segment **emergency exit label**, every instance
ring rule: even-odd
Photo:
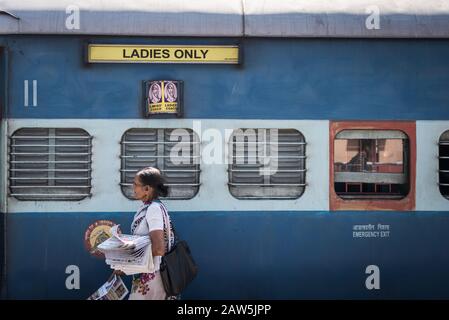
[[[389,238],[390,236],[390,225],[378,223],[379,224],[369,224],[357,225],[353,225],[352,231],[353,235],[353,238]]]
[[[88,62],[91,63],[188,63],[239,64],[239,46],[182,46],[136,45],[88,44]]]

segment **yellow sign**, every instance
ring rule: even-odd
[[[123,45],[101,44],[88,44],[88,62],[91,63],[194,63],[239,64],[239,46],[179,46],[139,45]]]

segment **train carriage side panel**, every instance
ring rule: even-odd
[[[333,299],[416,298],[435,299],[448,298],[446,272],[449,261],[446,250],[448,218],[444,215],[428,211],[395,213],[363,212],[293,211],[238,211],[192,212],[174,211],[172,215],[180,234],[189,242],[200,269],[198,276],[182,296],[187,299],[269,299],[328,298]],[[108,218],[128,227],[133,212],[50,213],[43,215],[39,212],[14,214],[10,224],[11,234],[9,258],[8,298],[47,298],[84,299],[109,276],[110,272],[102,260],[89,257],[80,240],[84,228],[97,219]],[[353,225],[374,224],[390,225],[391,234],[388,239],[372,238],[353,238]],[[65,286],[67,265],[78,265],[81,272],[80,290],[67,290]],[[372,264],[380,268],[380,290],[368,290],[365,283],[369,275],[365,270]],[[33,239],[33,250],[29,252],[29,239]],[[17,234],[26,231],[27,236],[22,238]]]
[[[449,51],[449,41],[434,39],[296,39],[220,39],[136,38],[104,37],[22,36],[8,42],[14,63],[14,71],[10,78],[11,118],[117,118],[142,118],[142,94],[141,81],[168,77],[185,80],[185,118],[198,119],[258,119],[347,120],[437,120],[449,118],[447,88],[449,69],[447,58]],[[84,64],[83,59],[83,46],[88,42],[119,44],[133,43],[146,44],[230,44],[241,42],[244,58],[241,66],[224,65],[142,64]],[[37,108],[23,108],[24,80],[37,80],[38,104]]]
[[[5,251],[6,247],[5,245],[6,241],[6,199],[7,177],[6,162],[7,146],[7,142],[6,138],[7,134],[6,125],[7,101],[8,65],[7,48],[0,46],[0,240],[1,245],[0,248],[0,297],[6,297],[6,261],[5,259],[6,255]]]
[[[297,200],[239,200],[229,195],[226,165],[201,165],[201,188],[192,200],[166,202],[180,233],[189,243],[200,267],[199,275],[185,293],[186,298],[448,298],[448,201],[438,191],[434,164],[437,145],[431,145],[449,125],[449,61],[449,41],[445,40],[279,39],[243,39],[245,58],[241,67],[216,65],[141,65],[121,64],[85,65],[80,57],[86,40],[110,43],[218,44],[223,42],[232,43],[235,39],[147,38],[38,36],[12,36],[3,38],[10,46],[12,69],[10,84],[11,115],[4,137],[23,127],[78,127],[93,135],[92,197],[80,201],[50,202],[21,201],[9,196],[7,234],[8,298],[84,298],[99,286],[110,273],[103,261],[90,257],[83,246],[83,234],[90,223],[102,219],[114,220],[128,230],[137,203],[125,198],[120,190],[120,140],[126,129],[138,127],[169,128],[194,127],[194,120],[201,120],[202,128],[239,128],[251,127],[294,128],[303,133],[307,142],[307,186],[303,195]],[[417,120],[417,180],[416,211],[329,211],[329,120]],[[168,77],[185,80],[185,119],[155,120],[141,118],[141,81]],[[354,225],[389,225],[389,238],[359,238],[354,236]],[[38,106],[25,108],[23,104],[25,79],[37,80]],[[68,265],[78,265],[81,272],[81,289],[68,291],[65,285]],[[380,268],[381,290],[368,290],[366,267],[376,265]]]

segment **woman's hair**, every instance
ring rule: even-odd
[[[155,198],[162,197],[166,197],[168,193],[168,187],[164,184],[164,180],[159,169],[152,167],[146,167],[138,172],[136,175],[139,177],[140,181],[143,185],[147,185],[152,187],[156,193],[152,196]]]

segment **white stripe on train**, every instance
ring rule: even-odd
[[[243,128],[293,128],[299,130],[305,137],[307,144],[306,152],[307,186],[303,195],[297,200],[239,200],[230,195],[228,186],[227,165],[201,165],[201,184],[198,194],[190,200],[170,200],[165,201],[170,211],[322,211],[329,211],[329,120],[267,120],[201,119],[201,132],[213,128],[221,130]],[[121,120],[99,119],[9,119],[8,124],[8,135],[21,127],[77,127],[85,129],[93,136],[92,179],[92,197],[79,201],[19,201],[13,198],[7,198],[7,212],[134,212],[138,206],[138,202],[127,199],[122,193],[120,187],[120,141],[124,132],[130,128],[194,128],[193,123],[197,120],[189,119],[125,119]],[[417,171],[416,210],[439,211],[449,211],[449,201],[440,195],[438,185],[438,139],[443,132],[449,129],[449,121],[417,121]],[[1,160],[6,161],[4,151]],[[3,151],[5,145],[3,140]]]

